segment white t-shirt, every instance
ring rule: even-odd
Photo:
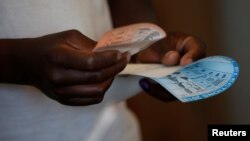
[[[34,87],[29,86],[6,84],[0,84],[0,140],[3,141],[136,141],[140,140],[138,125],[136,120],[128,109],[123,101],[140,91],[137,82],[139,78],[131,77],[120,77],[115,79],[111,87],[106,94],[103,103],[92,106],[73,107],[62,105],[44,95],[41,91]],[[112,28],[108,7],[105,0],[0,0],[0,38],[22,38],[42,36],[47,34],[64,31],[70,29],[77,29],[87,36],[95,40],[99,39],[103,33]]]

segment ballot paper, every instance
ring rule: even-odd
[[[102,38],[98,42],[96,46],[93,51],[98,52],[96,51],[114,50],[118,50],[121,52],[129,52],[131,56],[146,48],[157,41],[166,37],[166,34],[163,29],[162,29],[158,26],[154,24],[148,23],[137,23],[139,24],[135,24],[122,27],[113,29],[113,30],[106,32]]]
[[[237,63],[234,59],[224,56],[211,56],[194,62],[184,67],[178,66],[174,66],[170,67],[159,64],[128,64],[127,67],[118,75],[124,75],[143,76],[149,78],[153,80],[159,84],[174,96],[182,102],[190,102],[205,99],[216,95],[221,93],[229,88],[234,83],[238,76],[239,72],[239,67]],[[113,30],[106,33],[102,39],[98,43],[94,51],[115,50],[122,52],[126,51],[131,53],[132,55],[146,48],[155,42],[165,37],[166,33],[159,27],[153,24],[145,23],[141,23],[118,28]]]

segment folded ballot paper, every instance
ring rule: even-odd
[[[239,73],[239,67],[237,63],[234,59],[228,57],[222,56],[212,56],[197,61],[193,63],[183,67],[177,66],[170,67],[159,64],[128,64],[127,67],[118,75],[134,75],[147,77],[157,82],[174,96],[178,99],[183,102],[190,102],[205,99],[216,95],[221,93],[229,88],[235,81]],[[166,37],[166,33],[161,28],[156,25],[149,23],[140,23],[117,28],[112,30],[104,34],[104,35],[98,43],[94,49],[94,51],[115,50],[122,52],[128,52],[133,55],[146,48],[157,41]]]

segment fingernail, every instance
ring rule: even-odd
[[[176,57],[176,53],[172,51],[171,51],[168,56],[169,59],[175,59]]]
[[[166,65],[174,65],[178,63],[180,56],[178,53],[179,52],[174,51],[170,51],[165,55],[167,56],[164,56],[163,60],[162,58],[162,63]]]
[[[122,58],[122,54],[121,53],[117,53],[117,60],[120,60]]]
[[[194,61],[190,58],[186,58],[186,59],[181,61],[181,66],[184,66],[192,63]]]
[[[123,56],[127,58],[127,62],[129,62],[131,58],[131,56],[129,52],[125,52],[124,51]]]
[[[129,62],[131,58],[131,57],[130,53],[127,53],[127,61]]]

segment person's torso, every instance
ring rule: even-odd
[[[76,29],[83,33],[87,36],[97,41],[103,33],[108,30],[112,27],[111,23],[110,16],[107,4],[105,0],[0,0],[0,18],[1,16],[0,25],[0,38],[14,38],[35,37],[57,32],[59,32],[70,29]]]

